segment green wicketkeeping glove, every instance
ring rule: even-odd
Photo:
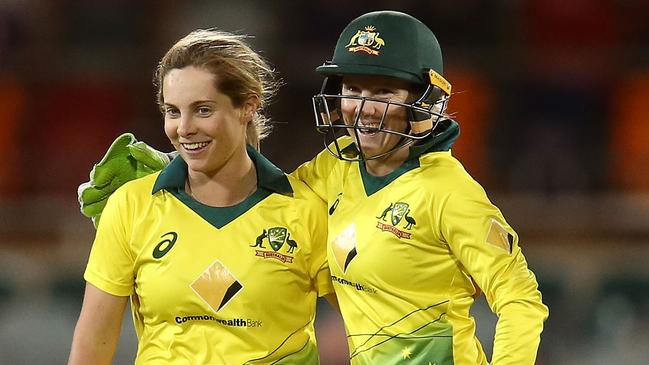
[[[78,189],[78,197],[82,214],[92,219],[93,224],[97,227],[102,212],[106,204],[108,197],[122,185],[131,180],[145,176],[162,169],[169,163],[173,156],[156,150],[141,141],[137,141],[133,134],[126,133],[119,136],[111,145],[103,158],[93,168],[90,173],[90,181],[81,184]]]

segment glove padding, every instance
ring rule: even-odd
[[[115,140],[99,163],[95,164],[90,173],[90,180],[80,185],[78,189],[78,198],[82,214],[92,219],[96,228],[109,196],[125,183],[161,170],[169,163],[173,156],[156,150],[141,141],[137,141],[134,135],[130,133],[124,133]]]

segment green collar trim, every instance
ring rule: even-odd
[[[271,162],[264,156],[251,146],[247,145],[247,153],[255,165],[257,173],[258,187],[262,187],[274,192],[282,194],[289,194],[293,192],[292,188],[285,173]],[[185,183],[187,176],[187,164],[180,156],[173,159],[169,165],[162,170],[155,183],[152,192],[154,194],[163,189],[169,190],[176,189],[184,192]]]
[[[409,155],[405,162],[389,174],[385,176],[379,177],[374,176],[368,173],[364,162],[359,163],[359,167],[365,191],[368,197],[377,192],[407,172],[420,166],[419,158],[422,154],[434,152],[448,151],[457,139],[459,137],[460,131],[458,123],[450,119],[439,122],[443,123],[437,127],[442,131],[426,138],[419,143],[409,147]],[[355,144],[351,143],[341,151],[349,153],[352,152],[358,153]]]
[[[228,207],[214,207],[203,204],[190,197],[184,190],[180,190],[174,189],[169,192],[200,216],[215,227],[220,229],[237,218],[245,213],[257,204],[272,194],[271,190],[261,187],[243,201],[235,205]]]
[[[381,177],[374,176],[368,173],[364,162],[358,164],[365,192],[367,196],[370,196],[389,184],[405,173],[419,167],[420,165],[419,159],[413,158],[406,161],[389,174]]]
[[[190,197],[185,191],[185,182],[187,175],[187,163],[180,157],[175,158],[159,175],[154,185],[153,194],[163,189],[167,190],[187,206],[212,225],[219,229],[226,225],[249,210],[274,192],[282,194],[289,194],[293,191],[286,175],[255,149],[248,145],[247,150],[248,154],[255,164],[257,172],[258,188],[253,194],[238,204],[228,207],[214,207],[203,204]]]

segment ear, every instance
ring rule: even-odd
[[[259,110],[261,103],[259,96],[255,94],[250,94],[243,104],[242,109],[241,120],[243,123],[247,123],[253,120],[255,113]]]

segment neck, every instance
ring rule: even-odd
[[[207,205],[217,207],[226,207],[235,205],[243,201],[257,190],[257,179],[256,170],[253,162],[244,150],[245,158],[236,158],[213,174],[209,175],[198,172],[194,172],[190,171],[187,178],[185,190],[193,199]]]
[[[409,154],[409,148],[404,147],[397,150],[383,157],[376,159],[369,160],[365,161],[366,170],[370,175],[380,177],[388,175],[400,166],[405,162]]]

